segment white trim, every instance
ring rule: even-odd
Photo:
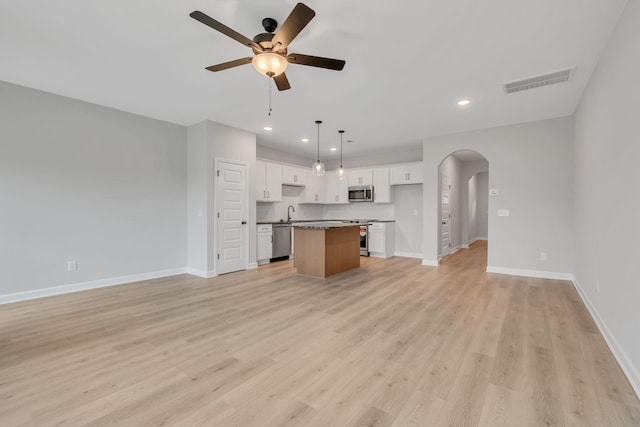
[[[115,277],[91,281],[82,282],[27,291],[9,294],[0,295],[0,304],[4,304],[57,295],[117,285],[177,275],[186,273],[188,269],[184,268],[178,268],[151,272],[131,275]]]
[[[638,370],[631,361],[615,337],[609,329],[597,310],[595,306],[591,301],[580,285],[577,279],[573,276],[572,282],[577,291],[598,327],[601,334],[604,338],[609,348],[623,371],[639,399],[640,397],[640,374]]]
[[[394,256],[402,257],[415,258],[422,258],[423,254],[421,253],[416,253],[406,252],[396,251],[394,254]]]
[[[247,269],[253,269],[258,268],[258,262],[253,262],[255,263],[250,263],[247,265]]]
[[[439,261],[433,260],[423,259],[421,265],[424,266],[429,266],[438,267],[439,265]]]
[[[214,270],[209,271],[187,267],[186,272],[186,273],[203,278],[210,278],[218,276]]]
[[[519,276],[523,276],[537,278],[541,278],[561,280],[572,280],[573,276],[571,273],[552,272],[535,270],[517,269],[501,267],[487,266],[486,272],[491,273]]]
[[[462,244],[461,247],[463,249],[468,249],[470,244],[474,242],[472,241],[472,242],[467,243],[469,244]]]
[[[488,237],[475,237],[477,238],[473,241],[477,240],[481,240],[486,241],[488,240]]]

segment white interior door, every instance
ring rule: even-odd
[[[246,220],[247,214],[246,187],[246,165],[239,164],[223,161],[218,161],[216,195],[218,201],[217,205],[218,235],[216,240],[217,244],[217,274],[223,274],[246,269],[247,230]]]
[[[451,220],[450,205],[450,189],[451,191],[450,178],[446,175],[441,173],[441,221],[440,225],[441,245],[441,256],[443,257],[449,254],[450,250],[450,224]]]

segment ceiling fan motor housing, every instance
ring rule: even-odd
[[[271,18],[264,18],[262,21],[262,25],[265,30],[269,33],[273,33],[276,29],[278,25],[277,21],[275,19]]]

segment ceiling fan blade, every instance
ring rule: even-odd
[[[253,58],[251,57],[247,57],[245,58],[239,59],[219,64],[205,68],[210,71],[215,72],[224,70],[246,64],[251,63]]]
[[[316,67],[329,69],[338,71],[343,69],[346,62],[343,60],[313,56],[295,53],[291,53],[286,58],[288,62],[294,64],[312,66]]]
[[[273,78],[277,87],[279,91],[282,91],[290,89],[291,87],[287,78],[284,72],[274,77]]]
[[[194,19],[216,30],[237,41],[246,46],[254,48],[260,51],[263,51],[263,49],[259,44],[212,18],[200,11],[196,10],[189,14]]]
[[[313,18],[315,16],[315,12],[310,8],[302,3],[298,3],[282,25],[277,31],[271,41],[275,51],[287,48],[290,43],[306,26]]]

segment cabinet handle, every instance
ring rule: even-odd
[[[410,177],[410,173],[408,173],[407,176],[408,176],[408,180],[412,179]]]
[[[297,177],[298,176],[294,175],[294,182],[297,182]]]
[[[318,201],[318,195],[315,195],[315,201]]]
[[[267,191],[267,198],[270,198],[270,193],[271,192]]]

